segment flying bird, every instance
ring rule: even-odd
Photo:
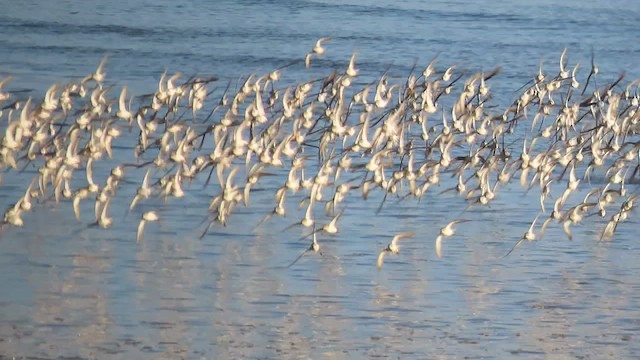
[[[381,251],[378,257],[377,261],[377,265],[378,269],[381,269],[384,261],[384,256],[388,253],[398,254],[399,250],[398,241],[402,239],[409,238],[413,238],[415,235],[415,233],[409,232],[403,232],[405,233],[400,233],[394,236],[391,242],[388,246]]]

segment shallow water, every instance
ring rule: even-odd
[[[0,235],[0,358],[331,358],[636,358],[640,352],[640,281],[634,216],[620,226],[613,242],[598,241],[604,222],[594,217],[573,228],[573,241],[568,241],[559,227],[551,225],[542,241],[523,244],[508,258],[502,257],[528,228],[538,212],[538,192],[526,193],[516,185],[499,189],[497,199],[487,208],[475,207],[463,212],[468,204],[453,195],[427,195],[422,201],[389,199],[379,215],[380,193],[365,201],[353,193],[347,200],[338,235],[319,235],[324,255],[308,254],[292,267],[286,268],[309,245],[300,227],[282,231],[303,216],[296,206],[302,197],[288,199],[289,215],[253,228],[273,207],[274,179],[257,190],[248,209],[238,208],[225,228],[215,223],[202,240],[206,210],[218,184],[193,183],[182,200],[148,200],[127,216],[126,208],[145,172],[129,169],[111,209],[115,224],[108,230],[87,227],[93,220],[92,200],[83,201],[81,224],[75,220],[70,202],[41,204],[25,218],[25,229],[7,228]],[[108,80],[137,94],[151,93],[164,69],[234,80],[256,71],[264,72],[303,58],[319,36],[331,36],[326,55],[307,72],[299,64],[285,70],[284,78],[298,82],[345,66],[356,48],[363,81],[372,80],[388,67],[393,75],[405,76],[416,61],[421,68],[437,55],[442,68],[453,64],[474,71],[503,66],[491,89],[510,102],[518,89],[536,73],[540,60],[555,73],[561,49],[568,47],[571,65],[580,62],[588,74],[592,47],[604,81],[611,81],[624,69],[629,79],[638,78],[640,47],[635,39],[640,7],[636,2],[514,2],[401,2],[389,6],[373,1],[220,1],[204,4],[139,0],[125,6],[95,2],[26,2],[5,5],[0,21],[0,75],[13,74],[12,87],[42,94],[50,84],[80,77],[92,72],[103,56],[108,55]],[[5,174],[0,191],[0,205],[5,208],[19,197],[36,170],[26,169],[26,175]],[[400,255],[387,257],[382,272],[375,268],[377,254],[396,232],[413,231],[418,236],[402,241]],[[459,225],[455,236],[444,241],[444,258],[436,258],[432,243],[442,225],[460,216],[473,221]],[[161,221],[147,225],[144,240],[137,244],[134,234],[141,211],[159,208]],[[318,212],[321,223],[331,220]]]

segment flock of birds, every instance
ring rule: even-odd
[[[24,218],[37,204],[70,202],[78,222],[84,218],[82,201],[93,201],[94,226],[109,228],[113,222],[109,209],[128,168],[145,171],[128,211],[151,198],[180,198],[185,195],[184,184],[198,179],[208,185],[212,178],[219,182],[206,215],[210,222],[202,234],[203,238],[215,223],[225,224],[238,206],[249,207],[251,194],[267,176],[281,182],[275,191],[274,207],[257,226],[273,218],[287,216],[287,197],[297,196],[304,211],[297,224],[310,229],[311,245],[291,265],[308,252],[321,254],[317,233],[337,234],[346,196],[357,194],[366,200],[373,191],[384,194],[378,212],[389,198],[421,200],[426,194],[453,193],[467,201],[469,207],[490,205],[501,187],[516,181],[527,190],[540,189],[540,213],[507,255],[523,242],[541,239],[548,225],[558,223],[571,240],[571,228],[589,216],[608,218],[600,239],[612,239],[618,225],[628,219],[638,197],[626,185],[638,175],[640,143],[636,137],[640,118],[638,80],[622,85],[623,76],[610,83],[597,86],[598,68],[592,61],[590,74],[584,83],[577,81],[578,64],[569,69],[565,49],[560,58],[558,71],[545,72],[541,63],[538,73],[520,89],[517,98],[502,110],[492,102],[489,80],[500,72],[500,68],[467,76],[455,66],[437,70],[436,61],[399,79],[385,73],[372,83],[360,83],[355,52],[345,69],[334,70],[326,76],[294,84],[280,84],[282,67],[262,76],[250,75],[234,86],[211,87],[221,82],[215,78],[191,78],[181,81],[183,75],[163,73],[155,93],[131,98],[126,87],[121,87],[117,101],[111,98],[115,86],[105,84],[104,60],[94,73],[81,80],[50,87],[41,101],[13,94],[7,88],[10,78],[0,79],[0,177],[9,172],[34,175],[23,194],[4,213],[0,233],[25,225]],[[104,173],[104,179],[93,175],[96,164],[114,157],[113,143],[128,142],[133,156],[130,162],[122,162]],[[399,241],[416,236],[411,231],[395,235],[389,245],[378,253],[377,266],[381,269],[385,255],[399,253]],[[454,227],[470,220],[456,219],[442,227],[433,245],[437,256],[442,256],[442,240],[455,234]],[[160,220],[158,210],[142,211],[136,237],[141,242],[146,224]],[[304,59],[307,68],[325,52],[323,37]],[[584,198],[576,199],[580,187],[589,182],[590,189]],[[324,209],[328,222],[319,225],[316,208]],[[445,190],[435,190],[441,183],[455,185]],[[590,181],[597,171],[604,181]],[[224,88],[224,92],[213,101],[212,96]]]

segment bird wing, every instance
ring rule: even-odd
[[[435,248],[436,254],[440,259],[442,256],[442,235],[440,235],[436,238],[435,243]]]
[[[126,107],[127,88],[125,85],[122,89],[119,99],[119,107],[121,111],[123,111],[127,110]]]
[[[377,265],[378,269],[381,269],[383,265],[384,259],[384,257],[387,251],[383,250],[382,250],[379,255],[377,259]]]
[[[402,239],[405,238],[411,238],[415,236],[415,233],[409,232],[406,232],[402,233],[396,234],[392,240],[391,244],[393,245],[397,245],[397,242]]]
[[[139,223],[137,231],[137,234],[136,238],[137,242],[140,242],[142,238],[145,224],[145,220],[143,218]]]
[[[78,221],[80,220],[80,197],[77,195],[76,195],[73,200],[73,208],[75,216]]]
[[[508,253],[503,256],[506,257],[512,253],[515,249],[516,248],[525,240],[523,236],[511,249],[510,249]]]
[[[310,249],[307,249],[299,255],[294,261],[287,266],[287,268],[289,268],[299,261],[309,250]]]

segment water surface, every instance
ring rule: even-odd
[[[491,207],[466,209],[466,203],[452,194],[426,196],[421,202],[390,200],[379,214],[374,213],[382,198],[377,194],[365,202],[357,194],[349,197],[338,235],[320,235],[324,256],[307,255],[290,268],[285,267],[309,245],[298,238],[306,233],[299,227],[282,231],[302,216],[294,196],[289,202],[290,216],[253,228],[273,207],[274,184],[253,195],[251,208],[236,210],[226,227],[215,224],[202,240],[206,210],[218,184],[202,189],[202,182],[191,184],[182,200],[149,200],[128,216],[125,211],[144,173],[132,169],[113,203],[114,226],[107,231],[86,226],[93,221],[91,200],[83,203],[82,223],[75,220],[70,202],[41,204],[25,218],[26,228],[5,228],[0,236],[0,358],[330,358],[633,358],[639,355],[640,311],[639,249],[633,232],[639,224],[633,216],[619,229],[613,242],[598,241],[604,222],[591,217],[575,228],[573,241],[568,241],[558,226],[550,227],[543,241],[524,244],[509,257],[501,258],[528,228],[538,212],[538,193],[524,191],[516,185],[502,188]],[[562,48],[568,48],[570,64],[580,63],[584,72],[589,72],[592,49],[604,83],[625,70],[629,80],[639,76],[640,46],[635,38],[640,7],[635,1],[499,2],[405,1],[385,5],[375,1],[226,1],[206,2],[136,0],[123,5],[90,1],[5,3],[0,20],[0,75],[14,75],[10,88],[40,95],[52,84],[86,76],[108,55],[107,80],[138,95],[153,92],[163,71],[215,76],[233,82],[254,72],[266,72],[304,57],[319,37],[330,36],[326,55],[307,70],[299,63],[283,71],[283,81],[301,82],[345,67],[353,51],[357,49],[362,82],[373,81],[387,68],[393,76],[406,76],[413,65],[426,66],[436,55],[440,69],[456,64],[461,70],[477,71],[503,66],[492,88],[502,102],[512,101],[518,88],[536,74],[540,61],[555,73]],[[0,205],[5,208],[19,197],[36,170],[27,168],[26,174],[5,174],[0,192]],[[374,267],[377,255],[396,232],[414,231],[417,237],[403,242],[400,255],[388,257],[381,272]],[[443,259],[435,257],[432,241],[446,222],[462,216],[473,221],[460,225],[455,236],[446,240]],[[161,222],[148,225],[143,242],[137,243],[134,234],[141,211],[160,208]],[[318,212],[318,221],[330,221]]]

